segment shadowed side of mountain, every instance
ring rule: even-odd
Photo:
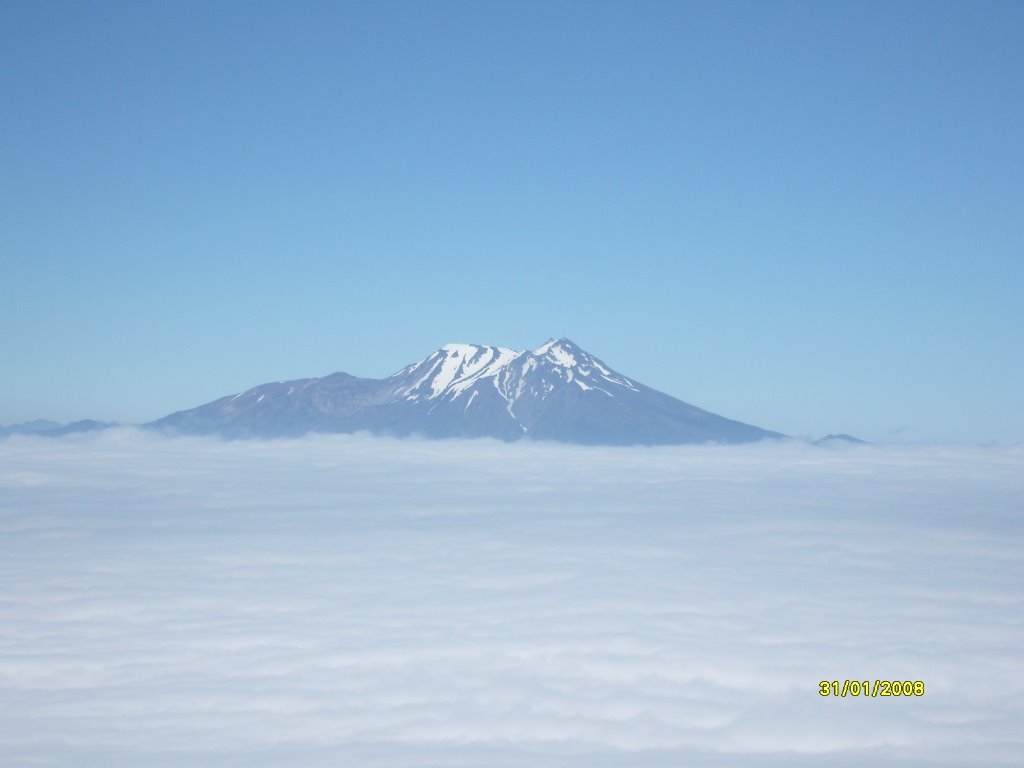
[[[535,439],[561,440],[563,435],[572,435],[572,442],[584,444],[631,445],[663,445],[713,442],[724,443],[743,443],[783,437],[783,435],[720,416],[634,382],[637,388],[635,396],[627,398],[609,398],[600,392],[566,388],[538,404],[537,412],[529,415],[529,436]]]
[[[311,432],[352,432],[371,428],[373,407],[380,403],[382,389],[380,380],[364,379],[340,372],[324,377],[264,384],[238,394],[229,395],[199,407],[173,413],[143,426],[170,433],[198,435],[215,434],[232,438],[257,437],[295,437]]]

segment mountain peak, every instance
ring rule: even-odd
[[[543,357],[559,365],[566,367],[575,367],[580,360],[590,356],[568,338],[563,337],[557,340],[550,339],[532,353],[536,357]]]
[[[457,355],[460,354],[469,354],[476,349],[476,345],[460,343],[448,343],[440,347],[438,351],[445,352]]]
[[[580,349],[575,343],[566,337],[562,337],[556,340],[551,336],[545,343],[533,351],[533,354],[538,355],[544,354],[548,349],[554,346],[561,346],[574,349]]]
[[[440,347],[438,351],[454,357],[471,357],[476,354],[482,349],[488,348],[480,345],[463,343],[448,343]]]

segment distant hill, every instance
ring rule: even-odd
[[[866,441],[854,437],[847,434],[840,433],[838,434],[830,434],[817,440],[813,441],[812,445],[858,444],[867,444]]]
[[[64,424],[44,419],[38,419],[32,421],[11,425],[7,427],[0,427],[0,437],[17,434],[56,437],[74,433],[101,430],[116,426],[117,422],[103,422],[87,419]]]
[[[61,436],[74,433],[98,431],[117,426],[117,422],[102,422],[89,419],[77,421],[40,433],[47,436]]]
[[[0,426],[0,436],[19,434],[35,434],[62,427],[60,423],[44,419],[36,419],[34,420],[10,425],[6,427]]]

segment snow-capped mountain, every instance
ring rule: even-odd
[[[188,411],[174,413],[149,425],[163,430],[194,434],[214,433],[232,437],[301,435],[307,432],[351,432],[365,430],[381,434],[438,437],[493,437],[505,440],[528,438],[591,444],[665,444],[707,442],[748,442],[781,435],[712,414],[647,387],[619,373],[567,339],[551,340],[532,352],[466,344],[447,344],[421,361],[408,366],[384,379],[362,379],[338,372],[327,377],[266,384]]]

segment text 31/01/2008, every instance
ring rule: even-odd
[[[842,697],[853,696],[876,697],[907,697],[924,695],[924,683],[920,681],[876,680],[871,684],[870,680],[821,681],[819,685],[819,695],[823,697],[833,696]]]

